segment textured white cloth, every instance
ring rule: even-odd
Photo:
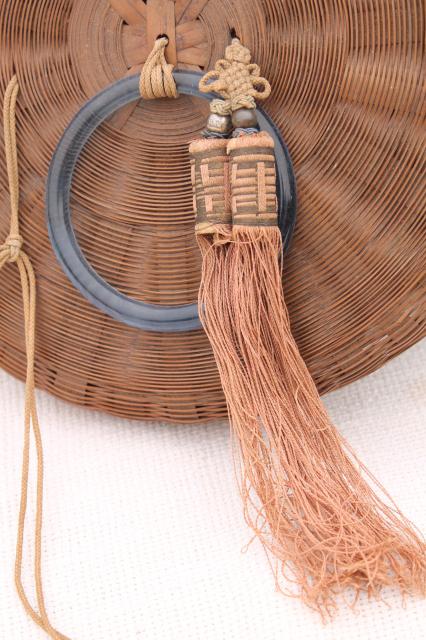
[[[82,410],[39,392],[38,401],[45,448],[46,488],[44,539],[44,570],[47,601],[53,623],[74,640],[357,640],[419,640],[425,637],[426,601],[409,599],[404,609],[396,593],[387,593],[388,605],[362,599],[356,614],[344,609],[334,622],[324,627],[316,616],[296,600],[287,599],[275,592],[272,575],[259,542],[253,543],[245,554],[240,551],[251,536],[243,518],[233,473],[226,422],[200,426],[177,426],[132,422]],[[404,512],[426,532],[426,343],[414,347],[376,373],[324,398],[332,417],[364,461],[388,489]],[[26,617],[13,586],[13,563],[19,493],[22,430],[23,385],[0,371],[1,433],[0,464],[0,640],[40,640],[46,636]],[[32,561],[27,553],[26,571]]]

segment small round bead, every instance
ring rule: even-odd
[[[213,132],[225,134],[229,132],[232,128],[232,123],[230,115],[222,115],[211,113],[208,119],[207,124],[207,129]]]
[[[258,122],[255,110],[251,109],[241,108],[236,110],[232,114],[232,123],[235,128],[249,128],[257,126]]]

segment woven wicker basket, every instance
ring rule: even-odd
[[[370,2],[363,0],[165,0],[47,0],[0,0],[0,92],[16,70],[21,89],[18,105],[18,141],[20,154],[22,231],[37,274],[39,294],[36,367],[37,385],[69,401],[125,417],[193,422],[225,416],[227,410],[208,341],[202,330],[180,334],[149,333],[118,323],[89,304],[65,277],[50,247],[44,211],[45,182],[52,153],[64,129],[79,107],[96,92],[127,74],[137,74],[158,33],[169,35],[168,56],[178,68],[207,69],[223,54],[232,27],[250,49],[274,88],[265,108],[277,124],[291,151],[298,185],[298,223],[291,250],[285,259],[284,286],[295,338],[321,392],[337,388],[372,371],[422,337],[425,332],[425,299],[422,279],[424,264],[425,192],[423,180],[425,139],[423,90],[425,9],[417,0]],[[130,105],[104,124],[89,142],[77,170],[72,195],[73,219],[80,244],[92,265],[113,287],[137,299],[168,305],[195,302],[199,281],[200,259],[195,237],[187,143],[204,127],[208,105],[199,99],[183,98]],[[6,266],[0,281],[0,366],[23,379],[25,362],[21,305],[17,272]],[[9,209],[4,161],[0,165],[0,238],[7,236]]]

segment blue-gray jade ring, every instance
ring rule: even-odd
[[[118,81],[100,92],[86,103],[76,115],[65,131],[56,149],[51,162],[47,181],[46,196],[47,223],[52,247],[65,273],[77,289],[94,305],[112,317],[128,325],[152,332],[182,332],[200,329],[201,324],[196,303],[177,306],[165,306],[146,303],[124,295],[102,278],[87,261],[80,248],[73,228],[70,207],[70,195],[74,171],[80,155],[89,138],[104,120],[125,105],[139,99],[139,76],[130,76]],[[295,180],[289,153],[275,125],[262,109],[257,109],[259,128],[268,132],[274,138],[277,170],[277,189],[279,222],[285,249],[289,244],[296,220],[296,197]],[[202,73],[175,71],[174,76],[179,93],[209,99],[216,97],[212,95],[199,92],[198,85]]]

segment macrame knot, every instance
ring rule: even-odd
[[[251,57],[250,50],[242,45],[238,38],[234,38],[225,51],[225,58],[216,62],[215,68],[204,75],[199,84],[200,91],[204,93],[215,92],[224,97],[223,101],[212,101],[216,103],[222,103],[222,105],[216,104],[211,108],[213,113],[221,115],[226,115],[241,108],[256,109],[256,100],[264,100],[270,95],[271,87],[268,81],[260,75],[259,65],[250,63]]]
[[[0,247],[0,251],[9,251],[9,256],[6,261],[9,262],[16,262],[19,257],[20,253],[23,243],[23,238],[18,234],[10,234],[7,238],[3,245]]]
[[[210,112],[218,115],[225,116],[232,114],[231,102],[230,100],[213,99],[210,103]]]
[[[178,94],[175,81],[173,75],[173,65],[167,63],[165,56],[165,49],[168,43],[168,38],[165,36],[159,38],[155,41],[153,49],[149,55],[144,65],[141,73],[139,87],[141,96],[145,99],[154,99],[166,97],[171,98],[177,98]]]

